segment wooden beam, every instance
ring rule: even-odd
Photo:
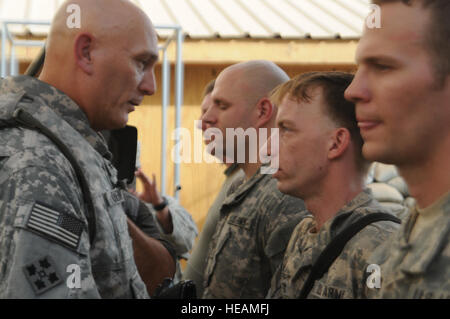
[[[183,46],[183,60],[185,64],[232,64],[237,62],[255,59],[263,59],[270,60],[280,64],[306,65],[313,64],[327,65],[346,64],[354,64],[354,55],[356,50],[357,40],[311,40],[259,39],[212,39],[202,40],[186,39]],[[39,48],[27,47],[16,47],[16,53],[20,60],[24,62],[29,62],[38,55]],[[175,45],[171,44],[168,49],[168,54],[169,58],[173,63],[175,56]]]

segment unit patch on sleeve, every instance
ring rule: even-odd
[[[57,285],[62,282],[61,276],[57,274],[57,272],[54,266],[54,262],[52,260],[49,256],[45,256],[23,267],[24,272],[27,279],[33,288],[37,295],[42,293]]]
[[[76,250],[80,240],[83,229],[84,222],[66,213],[57,210],[44,204],[36,202],[33,207],[29,218],[26,224],[27,228],[50,240],[55,241],[72,250]]]

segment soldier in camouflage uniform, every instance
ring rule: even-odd
[[[204,277],[204,298],[264,298],[270,285],[270,279],[281,260],[291,232],[295,226],[306,214],[303,201],[281,194],[276,188],[276,183],[267,172],[267,167],[261,166],[261,157],[252,163],[249,159],[250,142],[234,143],[234,155],[230,156],[230,145],[224,140],[222,145],[215,144],[212,152],[216,157],[233,159],[245,173],[245,180],[239,180],[231,186],[227,196],[220,209],[220,218],[209,248]],[[268,93],[276,86],[288,80],[288,76],[279,67],[268,61],[250,61],[231,66],[222,71],[216,80],[212,96],[214,103],[202,117],[208,129],[212,127],[220,130],[225,140],[226,128],[242,128],[246,130],[250,128],[273,128],[276,114],[276,109],[268,99]],[[237,152],[245,151],[246,155],[245,161],[239,161]],[[223,154],[217,151],[222,148]]]
[[[279,106],[277,122],[279,129],[279,154],[270,154],[279,157],[279,170],[273,175],[278,181],[278,189],[284,193],[303,198],[308,209],[315,218],[306,218],[299,223],[293,232],[281,266],[273,278],[267,298],[299,298],[302,289],[318,257],[337,235],[361,218],[370,214],[382,212],[389,213],[374,199],[370,190],[364,188],[364,178],[369,164],[361,156],[362,140],[358,130],[353,104],[344,100],[344,91],[353,79],[351,74],[339,72],[313,72],[300,75],[277,88],[270,99]],[[347,242],[344,248],[325,273],[314,282],[306,298],[359,298],[362,294],[366,262],[373,249],[385,241],[398,225],[390,221],[378,221],[367,226],[361,230]]]
[[[331,241],[334,235],[339,233],[351,224],[367,214],[385,211],[373,197],[369,188],[365,190],[339,210],[335,217],[329,220],[317,231],[317,222],[312,218],[305,218],[295,229],[289,242],[281,269],[279,269],[274,277],[268,298],[298,298],[302,287],[310,273],[311,267],[319,255]],[[361,278],[365,278],[367,259],[376,247],[385,242],[398,227],[390,221],[381,221],[368,226],[353,237],[347,244],[344,250],[322,278],[316,282],[307,298],[328,298],[332,299],[355,298],[361,298],[366,285]]]
[[[125,214],[123,190],[118,188],[117,173],[110,161],[111,156],[104,141],[95,131],[125,127],[128,114],[144,95],[151,95],[155,91],[153,69],[157,56],[157,43],[155,31],[148,18],[141,10],[127,1],[78,0],[64,3],[55,16],[47,43],[46,60],[40,80],[24,76],[4,79],[0,82],[0,226],[0,298],[148,298],[148,292],[142,278],[156,279],[173,274],[174,260],[161,244],[144,235]],[[71,2],[79,5],[82,12],[81,29],[66,28],[66,8]],[[138,273],[137,266],[144,270],[154,269],[136,259],[156,263],[167,260],[162,266],[166,273],[156,273],[161,277],[153,277],[144,272]],[[158,282],[148,282],[146,287],[153,288]],[[122,28],[118,21],[127,26]],[[133,239],[134,253],[130,233]]]
[[[151,221],[155,224],[150,229],[150,233],[144,232],[149,236],[155,238],[154,230],[157,230],[157,237],[164,244],[170,244],[170,249],[173,249],[176,256],[176,272],[173,279],[174,284],[181,279],[181,266],[179,260],[189,258],[189,252],[192,248],[195,238],[198,233],[197,227],[189,212],[184,209],[174,198],[161,196],[157,189],[155,176],[153,173],[153,182],[141,169],[140,158],[140,144],[137,140],[135,163],[130,162],[129,153],[130,149],[125,144],[129,144],[127,133],[122,130],[112,131],[105,130],[100,132],[107,142],[110,151],[113,157],[112,163],[118,170],[119,177],[121,176],[120,169],[123,169],[122,174],[126,175],[125,162],[129,166],[134,165],[133,178],[129,175],[125,180],[129,192],[146,203],[146,208],[152,216]],[[143,188],[143,193],[136,193],[136,178],[141,181]],[[144,211],[141,206],[137,204],[138,208],[136,212]],[[147,228],[138,227],[142,230],[147,230]]]
[[[141,180],[143,187],[143,193],[138,193],[130,191],[146,203],[154,218],[157,221],[156,226],[162,238],[170,242],[173,246],[177,257],[176,272],[172,281],[176,283],[181,280],[182,272],[179,260],[182,259],[188,260],[189,256],[189,251],[191,250],[198,232],[197,227],[190,213],[183,208],[174,198],[167,196],[161,196],[157,189],[156,180],[154,173],[152,182],[145,173],[139,168],[136,172],[137,178]]]
[[[224,173],[226,178],[220,190],[208,211],[199,238],[192,251],[191,256],[187,263],[183,273],[183,279],[193,280],[195,283],[197,296],[202,296],[204,291],[203,282],[203,277],[206,264],[206,257],[208,252],[208,248],[220,217],[220,209],[230,186],[237,180],[244,178],[244,172],[238,167],[237,163],[228,163]],[[214,88],[215,79],[206,84],[203,94],[203,100],[201,106],[201,110],[200,121],[201,125],[197,129],[202,129],[203,133],[207,129],[206,124],[201,119],[208,109],[213,103],[211,95]],[[204,142],[208,145],[208,140]]]
[[[196,287],[197,296],[202,296],[204,291],[203,284],[203,276],[206,265],[206,258],[211,240],[214,233],[220,217],[220,209],[228,191],[230,186],[235,182],[244,178],[244,172],[235,164],[233,164],[224,171],[226,178],[222,186],[213,203],[209,209],[199,237],[197,242],[194,246],[190,257],[187,262],[186,267],[183,272],[182,279],[189,280],[194,280]]]
[[[359,66],[353,82],[346,92],[346,98],[356,103],[356,111],[364,141],[363,154],[368,159],[395,165],[408,185],[409,193],[416,201],[416,205],[410,212],[399,231],[385,245],[378,247],[368,261],[379,266],[378,275],[381,279],[381,286],[366,289],[368,297],[395,298],[450,298],[450,160],[450,64],[449,29],[450,4],[449,0],[417,0],[413,1],[389,0],[376,0],[381,9],[381,28],[372,29],[366,28],[358,46],[356,58]],[[402,23],[398,23],[400,16]]]

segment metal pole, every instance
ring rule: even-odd
[[[2,28],[1,47],[1,76],[2,78],[6,77],[6,30],[7,26],[5,22],[2,24]]]
[[[41,41],[27,40],[19,40],[14,43],[13,36],[9,33],[8,26],[9,24],[26,25],[50,25],[50,22],[36,21],[22,20],[24,21],[16,20],[5,20],[2,24],[1,40],[0,73],[0,77],[7,77],[6,62],[6,43],[8,38],[12,45],[10,62],[10,66],[13,66],[14,59],[13,54],[14,56],[14,46],[42,46],[45,42]],[[9,73],[11,74],[14,69],[12,67]]]
[[[16,75],[15,70],[14,61],[15,63],[15,50],[14,41],[11,45],[10,50],[10,62],[9,75],[12,76]]]
[[[176,123],[175,127],[176,129],[181,127],[181,109],[183,98],[183,75],[182,52],[183,36],[181,26],[176,29],[177,42],[176,45],[176,68],[175,73],[176,81],[175,88],[176,92],[175,96],[176,118]],[[178,201],[179,197],[179,192],[181,188],[180,181],[180,164],[176,164],[180,162],[180,146],[179,141],[180,137],[177,129],[176,140],[176,162],[174,166],[175,192],[174,196]]]
[[[167,51],[167,45],[163,50],[162,75],[162,115],[161,152],[161,194],[164,195],[166,194],[166,171],[167,161],[166,157],[167,131],[167,109],[170,102],[170,64],[168,60]]]
[[[27,40],[14,40],[14,45],[17,46],[34,47],[42,47],[45,45],[45,41]]]

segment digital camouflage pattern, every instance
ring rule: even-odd
[[[173,230],[171,234],[165,233],[156,216],[156,211],[151,204],[146,205],[152,213],[159,231],[163,239],[167,240],[168,242],[172,244],[175,250],[176,258],[176,271],[173,279],[174,283],[180,282],[182,275],[182,271],[180,263],[180,259],[188,260],[190,256],[189,252],[192,248],[195,240],[198,234],[198,229],[190,213],[183,208],[173,197],[166,196],[168,203],[167,207],[168,207],[170,213],[173,226]]]
[[[34,130],[19,127],[0,129],[0,298],[147,298],[148,294],[134,262],[132,245],[127,226],[125,213],[120,200],[111,200],[117,182],[116,171],[109,160],[111,156],[103,139],[90,128],[87,117],[73,100],[53,87],[26,75],[0,80],[0,119],[11,118],[11,114],[19,108],[30,114],[62,140],[75,156],[87,179],[95,207],[97,232],[94,243],[90,244],[85,214],[86,206],[74,171],[70,163],[48,138]],[[83,229],[76,249],[70,249],[59,241],[30,229],[29,219],[33,206],[37,201],[54,210],[82,221]],[[67,271],[69,265],[79,265],[81,273],[81,288],[69,288],[66,282],[71,273]],[[51,275],[59,280],[50,280],[53,286],[42,283],[31,270],[38,266],[44,269],[50,264]],[[40,290],[35,290],[35,285],[45,287]],[[44,276],[44,272],[37,274]]]
[[[168,204],[167,206],[170,213],[173,226],[173,231],[169,234],[165,233],[162,227],[158,222],[156,224],[163,238],[170,242],[174,247],[176,255],[179,257],[185,256],[191,250],[198,232],[197,227],[190,213],[183,208],[174,198],[167,196],[166,197]],[[152,213],[157,222],[156,213],[156,212],[152,205],[148,204],[148,207]]]
[[[206,260],[210,243],[220,217],[220,209],[230,187],[237,180],[240,185],[245,177],[244,172],[235,164],[233,164],[224,171],[226,178],[222,186],[213,203],[209,209],[198,240],[193,249],[191,255],[183,272],[182,280],[194,280],[196,287],[197,296],[203,296],[204,289],[203,284],[203,279],[206,266]]]
[[[221,216],[211,243],[206,266],[203,298],[264,298],[270,286],[270,280],[282,260],[284,252],[292,231],[301,219],[308,215],[303,201],[297,198],[282,194],[276,187],[277,181],[269,175],[262,175],[259,170],[254,176],[234,190],[232,185],[220,211]]]
[[[450,192],[420,213],[416,208],[411,213],[398,232],[396,232],[393,238],[378,248],[369,259],[369,263],[381,265],[381,288],[366,289],[368,297],[375,298],[399,298],[404,299],[408,298],[421,299],[439,298],[450,299],[450,247],[449,243],[450,229]],[[432,215],[433,223],[423,223],[418,214]],[[412,240],[410,239],[412,231],[416,234]]]
[[[369,189],[365,189],[346,205],[331,219],[326,222],[317,233],[313,232],[316,226],[314,218],[305,218],[296,228],[293,232],[282,263],[273,278],[270,290],[267,296],[269,298],[298,298],[301,290],[311,270],[313,264],[320,254],[330,242],[335,235],[360,218],[368,214],[380,212],[390,212],[382,207],[373,197]],[[361,298],[365,284],[363,280],[366,271],[367,259],[376,247],[387,240],[394,231],[400,226],[390,221],[379,221],[367,226],[357,234],[347,243],[342,252],[322,278],[316,281],[307,298],[340,298]]]

